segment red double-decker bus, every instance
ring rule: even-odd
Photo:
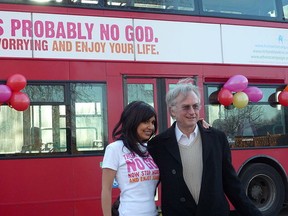
[[[0,216],[49,216],[53,215],[70,216],[102,215],[100,202],[101,184],[101,163],[106,146],[112,141],[111,132],[124,106],[134,100],[144,100],[156,108],[159,118],[159,132],[165,130],[171,123],[164,100],[166,91],[174,85],[180,78],[191,77],[199,87],[203,98],[201,115],[215,127],[225,131],[231,145],[233,163],[249,197],[265,216],[276,216],[288,199],[288,188],[287,179],[288,165],[287,161],[288,147],[287,133],[288,127],[288,111],[285,103],[280,103],[277,96],[283,91],[288,83],[288,0],[282,0],[240,0],[232,1],[206,0],[49,0],[0,0],[0,84],[5,86],[10,78],[18,74],[26,77],[27,85],[21,91],[28,95],[31,105],[23,111],[12,107],[10,101],[2,101],[0,109],[0,174]],[[247,78],[249,85],[261,90],[263,97],[257,102],[249,102],[247,106],[240,108],[234,105],[226,106],[220,103],[218,99],[219,92],[225,83],[234,75],[241,75]],[[118,192],[115,188],[114,199]],[[157,204],[161,207],[158,199]]]

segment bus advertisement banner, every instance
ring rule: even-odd
[[[25,13],[1,11],[0,20],[0,57],[39,58],[66,59],[101,60],[142,61],[204,63],[253,64],[288,65],[288,29],[272,28],[215,24],[195,23],[137,19],[82,16],[36,13]]]

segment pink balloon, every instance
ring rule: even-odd
[[[11,87],[9,87],[6,85],[1,84],[0,87],[0,103],[1,103],[5,102],[9,100],[12,94],[12,92],[10,88]]]
[[[227,89],[233,92],[238,92],[242,91],[247,88],[248,84],[248,80],[245,76],[241,75],[235,75],[230,78],[229,79],[224,85],[223,87],[226,89]]]
[[[248,95],[249,101],[253,102],[257,102],[260,101],[263,97],[263,92],[257,87],[248,87],[242,91],[244,92]]]

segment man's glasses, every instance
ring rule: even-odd
[[[185,105],[181,106],[181,108],[184,112],[185,110],[186,112],[191,110],[191,108],[195,111],[199,111],[201,109],[201,105],[199,104],[195,104],[191,105]]]

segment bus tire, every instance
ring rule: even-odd
[[[239,176],[242,183],[245,191],[247,195],[256,207],[262,212],[263,216],[277,216],[283,207],[285,196],[285,189],[284,184],[280,175],[273,167],[266,164],[260,163],[254,163],[256,164],[249,165]]]

